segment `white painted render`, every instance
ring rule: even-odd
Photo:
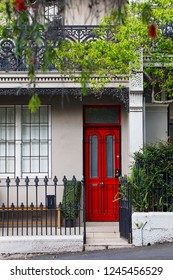
[[[145,117],[146,121],[145,123],[146,135],[146,144],[150,144],[155,143],[162,141],[167,141],[168,139],[168,105],[159,105],[147,104],[146,107],[146,113]]]
[[[52,253],[69,252],[73,252],[82,251],[83,249],[83,235],[77,235],[71,236],[67,235],[69,236],[10,236],[10,238],[7,236],[0,237],[0,253],[3,254],[15,254],[20,253],[18,254],[40,253]]]
[[[82,180],[84,174],[83,165],[84,161],[83,152],[84,148],[83,137],[83,105],[121,105],[121,162],[122,174],[127,174],[130,162],[129,151],[129,113],[125,111],[124,106],[117,102],[116,98],[106,95],[99,98],[92,96],[86,96],[81,99],[72,95],[63,95],[52,96],[41,96],[41,100],[42,104],[49,104],[51,108],[51,147],[51,171],[49,181],[51,182],[55,175],[58,179],[58,184],[62,184],[62,180],[64,175],[70,180],[74,174],[78,180]],[[9,105],[28,104],[29,96],[5,96],[1,98],[1,106]],[[5,179],[1,178],[0,187],[0,205],[6,201],[6,196]],[[10,199],[9,204],[11,205],[12,202],[16,204],[16,189],[10,189]],[[25,205],[25,187],[21,187],[19,194],[19,203],[23,202]],[[57,203],[62,201],[63,186],[58,188]],[[30,175],[30,185],[34,185],[33,180],[36,175],[40,178],[40,182],[43,184],[43,179],[38,174]],[[29,201],[35,203],[35,189],[33,192],[29,192]],[[39,203],[44,201],[44,187],[42,192],[39,188]],[[53,187],[48,189],[48,194],[54,194]],[[20,173],[15,175],[20,177]],[[22,185],[22,179],[20,183]]]
[[[56,103],[54,103],[52,107],[52,140],[53,138],[52,146],[53,152],[52,175],[58,174],[58,177],[61,178],[64,174],[65,169],[68,177],[72,177],[74,175],[80,179],[83,177],[83,122],[83,105],[114,105],[119,104],[114,97],[110,96],[105,96],[99,99],[91,96],[87,96],[83,98],[83,102],[71,96],[67,96],[62,101],[60,96],[56,98]],[[129,164],[130,159],[128,153],[128,112],[121,106],[121,139],[122,173],[127,172]]]
[[[143,93],[141,92],[132,92],[131,91],[130,96],[129,117],[129,155],[131,158],[132,161],[132,156],[135,152],[139,151],[139,149],[143,147],[143,137],[144,139],[143,132]]]
[[[132,215],[132,231],[133,245],[138,246],[148,245],[152,245],[156,243],[172,242],[173,240],[173,213],[171,212],[134,212]]]
[[[98,25],[103,17],[108,14],[112,7],[115,7],[115,1],[113,0],[99,0],[95,1],[85,0],[79,0],[73,1],[75,0],[70,0],[69,3],[66,8],[65,15],[65,24],[68,25]],[[93,2],[92,5],[92,10],[91,7],[91,2]]]

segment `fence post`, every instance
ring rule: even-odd
[[[66,193],[67,189],[66,191],[67,185],[67,180],[66,176],[64,176],[62,182],[63,180],[64,188],[64,195],[63,193],[64,199],[64,207],[65,213],[67,209],[66,200]],[[65,236],[66,234],[66,229],[67,231],[66,226],[66,213],[65,216]]]
[[[6,180],[7,186],[7,212],[5,213],[7,213],[6,217],[7,221],[7,235],[8,237],[9,229],[9,197],[10,183],[10,179],[8,176]]]
[[[36,177],[34,181],[35,182],[36,194],[36,235],[38,235],[38,186],[39,180],[37,176]]]
[[[129,216],[129,236],[128,241],[131,245],[132,243],[132,186],[130,182],[128,182],[128,200]]]
[[[10,179],[8,176],[6,180],[7,192],[7,208],[9,208],[9,193],[10,183]]]
[[[55,205],[56,207],[56,203],[57,197],[56,199],[57,193],[57,186],[58,180],[56,176],[55,176],[53,180],[54,184],[54,188],[55,198]]]
[[[16,216],[17,224],[17,237],[18,235],[18,225],[19,227],[18,222],[19,216],[18,218],[19,214],[19,209],[18,211],[19,207],[19,186],[20,180],[18,176],[15,181],[16,185],[17,195],[17,218]]]
[[[12,235],[13,237],[14,224],[14,209],[15,207],[13,202],[11,205],[12,219]]]
[[[78,213],[79,214],[80,214],[79,211],[80,210],[76,208],[78,208],[76,199],[77,187],[77,181],[75,176],[73,175],[72,179],[73,193],[73,202],[72,206],[73,205],[72,207],[75,208],[71,210],[73,211],[76,211],[77,209]],[[76,217],[74,220],[74,232],[76,235]]]
[[[44,179],[45,189],[45,205],[46,207],[46,203],[47,191],[48,179],[46,175]]]
[[[56,204],[57,198],[57,186],[58,180],[56,176],[55,176],[53,180],[54,184],[54,188],[55,200],[55,210],[54,208],[55,212],[55,235],[57,235],[57,218],[59,221],[60,216],[59,218],[60,213],[59,208],[57,211],[57,202]]]
[[[29,180],[28,175],[25,180],[26,192],[26,207],[27,211],[26,216],[26,235],[28,235],[28,205],[29,207],[28,198],[28,194]]]
[[[85,181],[84,176],[81,182],[83,190],[83,217],[84,231],[84,244],[86,244],[86,202],[85,187]]]

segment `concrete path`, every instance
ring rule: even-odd
[[[17,260],[23,259],[21,260],[173,260],[173,243],[167,243],[163,244],[159,244],[151,246],[143,247],[120,248],[107,250],[91,251],[86,251],[73,253],[41,254],[24,254],[4,255],[0,255],[0,259],[4,259],[12,260],[16,259]]]

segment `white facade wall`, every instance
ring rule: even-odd
[[[141,212],[134,212],[132,216],[132,233],[133,245],[138,246],[148,245],[152,245],[156,243],[173,242],[173,213],[171,212],[147,212],[149,213]]]
[[[98,100],[97,98],[89,96],[84,97],[82,102],[71,96],[64,98],[63,103],[62,102],[61,97],[57,97],[52,107],[52,140],[53,138],[52,147],[53,152],[52,155],[52,176],[56,175],[59,178],[63,178],[64,174],[65,175],[70,178],[74,175],[79,179],[82,179],[83,175],[83,151],[84,147],[83,138],[83,105],[117,105],[116,99],[111,96],[105,96]],[[121,164],[123,173],[128,171],[129,163],[130,159],[128,155],[129,143],[128,112],[126,112],[122,104],[121,111],[121,158],[122,160]]]
[[[83,0],[70,0],[69,3],[66,8],[65,17],[65,24],[68,25],[98,25],[103,17],[110,12],[111,8],[116,6],[115,5],[115,1],[113,0],[101,0],[97,1]],[[91,10],[91,6],[92,4],[92,9]]]
[[[62,179],[65,174],[70,180],[74,174],[80,181],[82,179],[83,171],[83,122],[82,107],[82,103],[70,97],[64,97],[63,104],[61,98],[58,97],[58,102],[52,105],[52,176],[57,176]]]
[[[93,96],[86,96],[81,100],[72,95],[59,95],[55,96],[41,96],[41,104],[49,104],[51,107],[51,137],[52,141],[51,154],[51,178],[49,178],[49,184],[56,175],[58,179],[58,184],[62,184],[62,180],[64,176],[71,180],[74,174],[78,180],[82,180],[84,174],[83,165],[83,152],[84,148],[83,137],[83,105],[120,105],[113,96],[106,96],[106,95],[99,99]],[[127,174],[130,162],[129,151],[129,113],[125,110],[123,104],[121,107],[121,162],[122,174]],[[29,97],[25,96],[11,96],[10,99],[7,95],[6,97],[1,97],[1,105],[7,105],[28,104]],[[5,180],[1,179],[0,186],[0,204],[6,201],[6,187]],[[25,187],[21,187],[19,193],[19,203],[23,202],[25,205]],[[11,205],[12,202],[16,204],[16,189],[10,189],[10,199],[9,204]],[[39,203],[44,201],[44,187],[40,187],[38,195],[39,199]],[[32,193],[29,190],[29,201],[35,203],[35,188]],[[58,188],[58,198],[57,203],[61,201],[63,192],[63,186]],[[30,177],[30,185],[34,185],[33,181],[36,175],[38,176],[42,185],[43,185],[43,178],[41,179],[37,173]],[[48,194],[54,194],[54,187],[48,187]],[[22,184],[22,179],[19,183]],[[11,184],[12,182],[12,176],[11,178]]]
[[[145,127],[146,133],[145,140],[146,144],[150,144],[155,143],[162,141],[167,141],[168,139],[168,105],[164,105],[148,104],[146,106],[146,114],[145,118],[146,120]]]

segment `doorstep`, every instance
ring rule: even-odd
[[[88,251],[99,250],[111,249],[122,248],[129,248],[133,247],[133,245],[128,243],[129,242],[125,239],[120,237],[119,228],[119,223],[117,222],[87,222],[86,227],[86,244],[84,244],[84,250]]]

